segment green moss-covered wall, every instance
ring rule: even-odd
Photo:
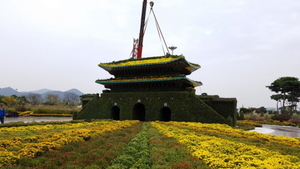
[[[233,126],[237,125],[236,124],[237,116],[237,112],[236,107],[237,103],[236,99],[224,99],[220,98],[222,99],[216,99],[212,101],[212,106],[210,106],[222,116],[226,118],[226,119],[230,116],[233,120]]]
[[[194,90],[190,90],[188,91],[166,92],[137,92],[107,93],[106,92],[102,93],[100,97],[96,96],[89,102],[83,107],[81,111],[73,116],[74,119],[111,119],[112,112],[113,107],[117,107],[119,111],[119,120],[134,119],[136,116],[135,105],[141,106],[140,105],[144,106],[144,114],[145,112],[144,120],[148,121],[161,120],[164,115],[166,115],[162,113],[170,113],[170,121],[191,121],[207,123],[224,123],[228,124],[227,115],[235,117],[234,112],[229,111],[223,112],[222,110],[222,106],[218,106],[221,102],[211,102],[211,105],[209,105],[203,101],[199,97],[194,94]],[[234,104],[228,105],[225,106],[232,106],[231,109],[235,109]],[[222,113],[221,115],[219,111]]]
[[[236,110],[237,100],[234,98],[219,98],[219,96],[198,96],[198,98],[202,100],[208,105],[222,116],[227,119],[230,116],[232,118],[233,122],[233,126],[235,126],[237,118],[237,114]]]

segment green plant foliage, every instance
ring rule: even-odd
[[[228,123],[230,126],[233,126],[233,120],[231,116],[229,116],[227,117]]]
[[[244,113],[242,110],[241,113],[240,111],[237,117],[237,120],[245,120]]]
[[[240,108],[240,112],[247,113],[253,112],[252,111],[252,110],[247,108]]]
[[[149,143],[150,145],[149,135],[148,133],[150,125],[145,123],[144,122],[141,132],[136,135],[127,145],[127,146],[123,152],[122,155],[115,159],[111,162],[112,164],[108,169],[116,168],[118,165],[124,166],[127,168],[145,168],[145,169],[149,168],[152,164],[152,162],[150,158],[150,150]]]
[[[235,98],[219,98],[219,96],[211,96],[203,97],[197,96],[202,100],[204,100],[207,105],[208,105],[219,114],[223,117],[226,118],[229,116],[231,116],[233,124],[231,125],[235,126],[237,118],[236,104],[237,102]],[[228,123],[229,122],[225,123],[228,124]]]

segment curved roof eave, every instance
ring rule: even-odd
[[[170,81],[174,81],[183,80],[189,82],[193,86],[195,87],[200,86],[203,84],[200,82],[194,81],[185,77],[172,77],[170,78],[161,78],[143,79],[112,79],[100,80],[96,80],[96,83],[104,85],[120,84],[129,83],[144,83],[155,82]]]

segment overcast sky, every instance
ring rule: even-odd
[[[157,0],[153,8],[168,46],[178,46],[174,54],[183,54],[188,61],[199,64],[201,68],[191,74],[188,78],[203,82],[203,86],[196,88],[196,94],[206,93],[228,98],[237,98],[239,107],[276,107],[276,102],[270,99],[270,95],[275,94],[265,87],[275,80],[285,76],[300,77],[300,0],[294,0],[192,0]],[[104,87],[94,82],[98,79],[105,79],[113,77],[109,73],[99,67],[98,64],[130,58],[133,38],[138,38],[142,4],[142,0],[4,0],[0,0],[0,88],[11,87],[20,91],[32,91],[47,88],[47,89],[65,91],[75,87],[84,93],[101,93]],[[163,52],[154,21],[154,17],[150,15],[147,30],[144,39],[143,57],[156,56],[162,56]],[[147,5],[147,17],[151,8]]]

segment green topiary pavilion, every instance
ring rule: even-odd
[[[74,119],[106,119],[123,120],[128,119],[146,121],[162,120],[163,121],[192,121],[212,123],[219,123],[234,124],[236,120],[236,99],[223,99],[216,96],[196,96],[194,87],[202,85],[201,82],[192,80],[185,77],[201,67],[198,65],[187,61],[183,55],[178,56],[168,55],[169,56],[143,58],[139,59],[131,59],[108,63],[100,63],[99,66],[114,76],[114,78],[99,80],[95,82],[104,85],[107,90],[104,90],[101,96],[97,95],[90,97],[82,96],[83,108],[79,113],[74,115]],[[231,123],[229,119],[233,119]]]
[[[195,94],[195,87],[202,85],[201,82],[192,80],[185,77],[200,68],[200,65],[188,62],[183,55],[178,56],[166,54],[166,56],[141,58],[143,36],[146,5],[147,1],[144,0],[143,7],[140,34],[139,40],[133,42],[139,42],[134,44],[133,57],[130,59],[107,63],[100,63],[99,66],[115,77],[101,80],[96,80],[96,83],[104,85],[106,89],[101,94],[89,95],[85,95],[81,96],[82,104],[82,110],[73,115],[73,119],[102,119],[125,120],[156,121],[154,120],[167,121],[190,121],[208,123],[223,123],[231,125],[235,125],[236,119],[236,98],[220,98],[217,96],[200,96]],[[154,3],[150,1],[151,11]]]

